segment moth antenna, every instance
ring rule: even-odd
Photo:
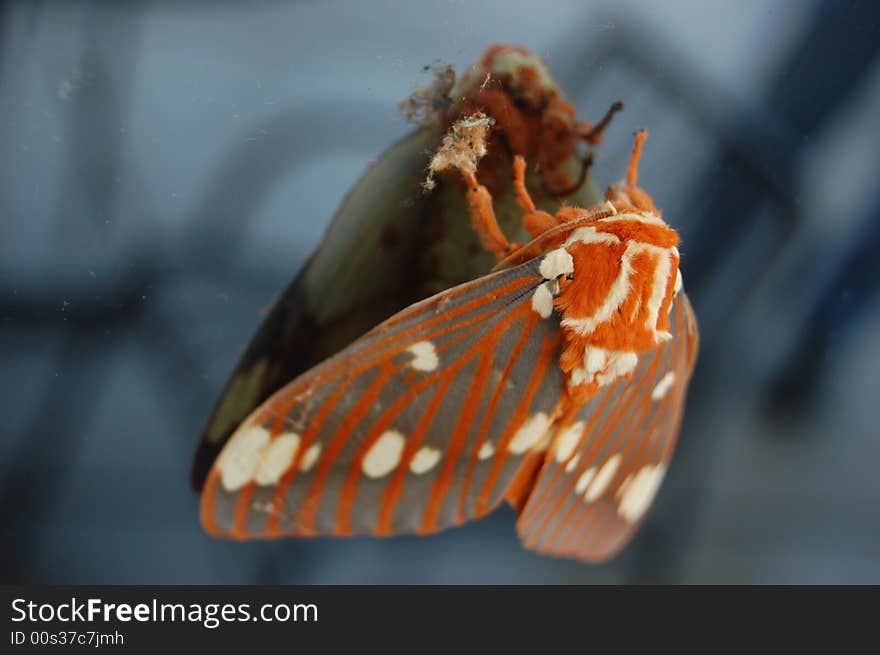
[[[593,125],[587,122],[580,123],[575,127],[578,134],[583,140],[592,145],[596,145],[600,143],[606,130],[616,114],[624,109],[624,103],[619,100],[611,105],[599,122]]]
[[[628,168],[627,175],[627,187],[636,187],[638,179],[638,168],[644,144],[648,137],[648,131],[644,129],[636,131],[633,149]]]

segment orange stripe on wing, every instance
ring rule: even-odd
[[[453,367],[441,370],[439,373],[424,379],[402,396],[396,399],[392,405],[385,410],[362,440],[351,463],[341,490],[337,515],[336,533],[344,535],[351,534],[350,520],[361,472],[363,461],[367,453],[381,436],[393,426],[395,420],[410,404],[415,397],[443,377],[452,377],[468,361],[464,359],[457,362]]]
[[[314,387],[337,378],[342,371],[349,376],[355,376],[388,359],[387,348],[399,346],[411,337],[418,336],[418,340],[431,340],[455,330],[476,325],[499,312],[499,308],[492,308],[461,321],[451,322],[458,316],[486,304],[487,298],[478,298],[452,310],[444,311],[434,318],[426,320],[398,333],[392,334],[384,338],[379,338],[366,349],[361,349],[345,357],[330,360],[313,372],[309,379],[310,385]],[[271,400],[276,400],[270,407],[268,403],[257,416],[257,420],[262,421],[269,418],[280,419],[283,423],[289,413],[301,398],[296,387],[282,389]],[[523,287],[535,283],[532,278],[519,278],[497,290],[491,300],[501,295],[510,294]],[[375,337],[378,333],[401,321],[404,317],[399,317],[393,323],[385,322],[363,337],[371,335]],[[437,326],[435,331],[421,334],[420,331],[429,329]],[[413,306],[410,313],[416,313],[417,306]],[[280,422],[273,429],[280,430]],[[279,394],[285,399],[278,398]]]
[[[350,466],[341,490],[334,533],[342,535],[351,533],[351,518],[361,473],[360,469],[365,455],[384,432],[392,427],[395,420],[404,409],[411,404],[414,397],[439,380],[447,380],[447,386],[474,355],[487,352],[487,342],[492,343],[495,335],[504,331],[516,315],[516,311],[503,318],[453,362],[431,375],[427,375],[419,381],[405,394],[397,399],[376,421],[361,442]],[[444,454],[445,460],[444,466],[454,464],[457,457],[455,439],[454,438]],[[443,346],[447,347],[458,342],[470,334],[469,332],[458,336]],[[437,495],[437,486],[428,501],[429,505]],[[440,489],[440,497],[445,493]],[[493,310],[492,314],[497,314],[497,310]]]
[[[403,454],[401,466],[395,471],[392,479],[384,490],[375,531],[376,536],[386,536],[392,534],[392,523],[395,511],[403,493],[405,476],[407,468],[430,426],[454,378],[451,374],[438,388],[407,443]]]
[[[656,378],[656,371],[662,358],[663,345],[647,371],[639,381],[634,393],[628,395],[626,401],[611,421],[606,421],[601,432],[595,435],[595,441],[591,443],[589,449],[583,458],[582,468],[586,470],[593,461],[606,447],[623,415],[628,411],[634,400],[644,393],[645,385]],[[547,539],[546,543],[551,544],[560,538],[560,533],[567,528],[573,515],[583,507],[576,503],[572,503],[565,515],[557,524]],[[544,526],[548,527],[557,514],[563,507],[567,498],[565,494],[560,494],[560,498],[553,510],[545,517]],[[530,547],[536,547],[537,542],[544,529],[539,532],[534,533],[527,544]],[[623,431],[618,431],[615,443],[626,436]]]
[[[255,482],[250,482],[245,487],[240,490],[237,503],[231,532],[231,536],[237,539],[242,540],[247,538],[246,523],[255,486]]]
[[[549,335],[544,338],[540,354],[537,360],[525,392],[513,416],[509,422],[502,437],[499,442],[492,468],[476,499],[476,510],[478,514],[485,513],[488,508],[490,495],[501,473],[507,458],[507,448],[516,431],[521,426],[529,411],[532,400],[538,389],[549,364],[557,359],[557,349],[561,339],[561,331],[557,331],[553,336]],[[531,321],[537,321],[537,315],[530,316]]]
[[[591,544],[602,543],[604,548],[595,551],[595,559],[602,559],[615,551],[635,530],[638,524],[627,525],[612,542],[608,540],[608,535],[615,529],[619,530],[618,518],[615,513],[610,517],[605,516],[609,511],[614,512],[613,507],[606,503],[600,503],[593,506],[571,525],[566,536],[558,546],[559,551],[576,556],[584,552],[592,552]],[[681,414],[682,397],[680,391],[683,387],[681,383],[676,385],[676,391],[663,399],[641,440],[637,452],[631,459],[631,464],[625,471],[618,471],[616,477],[623,479],[644,462],[665,461],[673,449],[678,426],[672,425],[672,437],[665,440],[652,438],[661,419],[665,419],[670,411]],[[669,342],[668,347],[671,351],[670,360],[673,368],[678,375],[678,363],[682,342]],[[640,393],[642,403],[639,423],[648,412],[651,404],[649,395]],[[677,334],[681,335],[681,312],[676,311]],[[640,455],[649,443],[651,451],[640,461]],[[658,356],[655,363],[659,364],[663,360],[661,351]],[[657,449],[663,444],[663,450],[657,458]],[[555,542],[551,538],[546,547],[551,548]],[[657,374],[655,370],[650,378],[656,380]]]
[[[349,378],[357,377],[376,365],[389,360],[387,346],[397,346],[402,352],[401,341],[418,332],[421,326],[415,326],[405,334],[398,334],[371,345],[366,349],[361,349],[337,360],[328,362],[310,376],[309,381],[310,386],[316,387],[334,380],[342,374]],[[289,414],[302,398],[301,379],[299,386],[296,381],[271,398],[257,416],[259,422],[271,418],[275,419],[272,432],[276,433],[281,430],[284,423],[289,423]],[[479,328],[479,323],[497,313],[498,309],[493,309],[474,316],[453,326],[444,326],[431,333],[419,335],[419,340],[432,340],[454,329],[476,326],[455,339],[464,338]]]
[[[350,467],[341,493],[337,523],[337,533],[349,535],[351,514],[356,496],[362,462],[366,454],[376,441],[387,429],[391,428],[398,415],[412,402],[413,398],[438,380],[447,380],[447,386],[474,355],[488,352],[486,342],[493,343],[493,336],[505,330],[515,313],[503,318],[486,334],[469,347],[457,360],[431,375],[425,377],[415,385],[404,395],[396,400],[375,423],[370,431],[362,441]],[[453,448],[454,438],[444,454],[447,461],[453,461],[458,457]],[[451,345],[463,339],[468,334],[457,336],[445,345]],[[468,402],[474,398],[470,396]]]
[[[549,496],[556,492],[556,486],[564,476],[564,462],[562,466],[557,467],[549,481],[540,494],[534,501],[529,503],[530,510],[523,513],[520,519],[526,522],[533,520],[535,514],[544,504]],[[612,385],[602,399],[585,426],[573,452],[578,452],[596,425],[606,405],[614,396],[615,389],[623,382],[617,379]],[[580,407],[572,407],[567,418],[560,422],[571,423]],[[613,406],[604,420],[607,420],[614,408]],[[616,402],[621,401],[621,396],[617,396]]]
[[[436,530],[436,524],[439,513],[451,485],[453,470],[465,445],[469,431],[475,417],[491,368],[492,359],[488,354],[484,353],[480,355],[478,366],[466,401],[459,415],[459,419],[450,441],[441,471],[434,483],[424,511],[423,520],[419,533],[428,533]]]
[[[416,304],[369,332],[366,336],[375,336],[399,323],[428,310],[437,313],[436,317],[424,320],[406,329],[379,340],[370,346],[370,352],[382,351],[383,347],[396,345],[417,334],[438,327],[436,331],[420,335],[418,339],[430,339],[467,326],[475,324],[499,312],[499,308],[492,308],[462,321],[453,321],[461,315],[483,306],[499,297],[512,294],[525,286],[536,286],[539,281],[529,277],[521,277],[494,291],[492,296],[481,296],[451,310],[445,309],[451,297],[433,301],[438,307],[422,306],[433,300],[431,299]]]
[[[593,529],[587,530],[585,537],[591,538],[586,543],[580,535],[576,524],[560,546],[560,550],[574,552],[585,548],[587,544],[606,541],[607,534],[616,528],[614,516],[610,520],[600,521],[602,514],[606,510],[605,504],[594,504],[586,514],[592,514],[594,519],[587,524],[599,523],[599,530]],[[615,477],[625,480],[627,475],[631,474],[636,468],[641,468],[644,461],[652,461],[660,441],[651,439],[661,416],[665,414],[665,408],[660,406],[645,431],[642,439],[638,440],[635,454],[630,455],[625,453],[622,460],[630,462],[626,467],[618,470]],[[632,532],[635,526],[622,532],[613,543],[606,543],[603,553],[612,550],[618,542]],[[643,402],[638,413],[638,421],[643,421],[649,410],[647,404]],[[640,457],[650,445],[650,451],[643,461]],[[631,450],[632,442],[626,446],[627,451]],[[587,520],[585,515],[580,522]],[[603,556],[597,555],[597,559]]]
[[[484,394],[494,359],[494,353],[498,340],[513,324],[524,316],[529,316],[529,326],[534,325],[535,315],[527,304],[502,319],[484,336],[472,346],[471,350],[480,354],[480,360],[467,400],[460,413],[455,430],[450,441],[439,476],[435,481],[424,512],[420,533],[427,533],[437,530],[436,524],[439,513],[451,487],[453,471],[463,450]]]
[[[637,524],[627,524],[621,531],[619,521],[614,504],[597,500],[581,518],[570,526],[571,528],[557,548],[561,551],[576,556],[584,552],[594,553],[592,559],[601,560],[617,550],[618,546],[635,531]],[[657,450],[662,441],[658,439],[650,440],[648,438],[656,428],[656,422],[652,421],[651,431],[646,431],[642,444],[646,446],[649,442],[651,447],[640,462],[638,454],[634,456],[633,463],[639,462],[639,469],[644,462],[657,461]],[[657,416],[665,415],[667,408],[658,409]],[[618,533],[614,539],[610,538],[616,529]],[[617,476],[625,478],[624,472],[619,472]],[[593,544],[602,544],[602,548],[596,548]],[[628,470],[635,470],[635,465]]]
[[[599,424],[595,425],[601,412],[597,412],[591,420],[591,425],[586,427],[578,445],[578,449],[584,447],[586,439],[593,440],[580,459],[582,468],[589,468],[586,464],[594,459],[605,445],[607,439],[596,439],[596,434],[611,434],[612,430],[606,430],[609,424],[613,426],[628,409],[632,399],[627,393],[621,393],[615,400],[608,413]],[[542,521],[535,534],[542,532],[552,520],[560,509],[565,497],[560,494],[560,502],[549,512],[538,503],[534,504],[532,511],[525,517],[525,521],[538,519],[533,515],[540,511],[544,513]],[[619,385],[625,384],[626,380],[617,380],[602,403],[614,396],[614,389]],[[547,497],[543,502],[549,502],[550,498],[561,491],[557,489],[552,489],[548,487],[543,495]],[[567,477],[557,479],[566,489],[570,485],[570,481]],[[533,544],[534,536],[526,545]],[[599,430],[594,435],[593,430]]]
[[[217,487],[220,481],[220,475],[216,468],[212,468],[205,483],[202,494],[200,510],[200,516],[201,522],[206,532],[213,536],[224,536],[224,531],[217,525],[215,516],[216,508],[215,498],[217,491]]]
[[[319,461],[315,476],[303,502],[303,509],[300,519],[303,532],[309,534],[314,534],[314,522],[320,502],[320,497],[327,477],[334,463],[354,428],[367,413],[373,405],[390,377],[394,374],[395,368],[388,363],[381,367],[378,375],[361,397],[353,409],[346,416],[325,449]]]
[[[599,506],[598,501],[590,506],[585,506],[577,501],[572,503],[563,519],[559,521],[545,542],[543,548],[549,549],[560,540],[565,541],[574,532],[578,530],[577,526],[583,523],[592,524],[599,520],[600,512],[594,510]],[[632,402],[644,396],[645,388],[647,384],[656,380],[656,372],[662,360],[662,348],[636,388],[634,393],[630,395],[626,407],[627,413]],[[619,422],[623,417],[619,414],[613,423],[606,428],[605,436],[601,440],[603,446],[607,443],[616,429]],[[617,431],[616,444],[629,436],[626,430],[621,429]],[[562,496],[556,512],[561,508],[567,497]],[[614,474],[615,479],[619,477],[619,471]],[[583,513],[577,517],[579,511]]]
[[[487,294],[481,295],[453,310],[448,311],[441,307],[434,310],[440,312],[438,317],[419,325],[426,327],[431,327],[444,320],[455,317],[470,310],[485,304],[501,296],[511,294],[525,286],[542,282],[534,276],[524,276],[515,278],[508,283],[494,290],[491,296]],[[398,314],[388,319],[381,327],[391,327],[407,320],[413,316],[423,312],[431,303],[446,305],[458,296],[462,295],[481,285],[485,284],[485,280],[479,279],[443,293],[439,301],[436,296],[419,302],[403,310]]]
[[[463,482],[459,504],[458,517],[460,521],[465,521],[465,505],[474,470],[476,466],[480,450],[486,439],[491,421],[495,418],[496,409],[513,368],[517,362],[526,343],[531,335],[536,324],[536,320],[530,320],[523,327],[522,333],[516,344],[496,386],[488,405],[475,441]]]
[[[300,446],[289,469],[284,475],[276,488],[272,501],[273,507],[283,507],[284,500],[296,476],[305,453],[315,441],[320,430],[340,399],[345,394],[355,378],[350,378],[343,381],[330,395],[309,423],[301,438]],[[266,532],[268,536],[277,536],[281,534],[279,523],[282,513],[271,514],[268,520]]]

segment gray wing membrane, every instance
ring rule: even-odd
[[[208,477],[202,504],[203,524],[214,534],[241,538],[323,534],[379,534],[432,532],[483,515],[498,505],[524,467],[536,466],[542,458],[540,442],[557,402],[564,383],[558,365],[560,334],[558,316],[542,319],[531,307],[531,296],[542,281],[536,259],[520,266],[454,288],[408,308],[371,331],[344,350],[290,383],[253,412],[233,435]],[[281,438],[297,446],[286,450],[272,446]]]

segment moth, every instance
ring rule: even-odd
[[[527,188],[525,159],[513,158],[513,185],[528,243],[511,242],[499,226],[491,194],[472,168],[453,161],[464,181],[471,224],[481,244],[499,260],[495,271],[412,304],[279,389],[238,424],[209,469],[202,492],[201,521],[211,535],[241,539],[291,536],[428,534],[482,517],[506,501],[518,512],[517,531],[527,549],[592,562],[604,561],[625,546],[643,519],[665,475],[676,440],[698,345],[696,318],[682,286],[677,233],[665,223],[649,195],[637,185],[638,163],[647,132],[638,132],[625,181],[610,188],[604,201],[587,208],[562,206],[554,215],[537,208]]]

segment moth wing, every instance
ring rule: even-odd
[[[421,128],[392,146],[365,173],[346,196],[320,246],[284,293],[276,300],[241,357],[220,396],[202,432],[191,473],[193,487],[200,491],[209,469],[236,427],[262,402],[301,373],[342,348],[386,318],[417,300],[412,253],[417,252],[422,208],[426,198],[421,189],[427,152],[441,139],[439,129]],[[303,343],[312,344],[309,349],[302,348]]]
[[[680,292],[673,304],[671,322],[672,339],[640,356],[639,363],[630,380],[621,379],[605,388],[588,402],[560,420],[551,446],[531,493],[521,509],[516,528],[524,545],[539,552],[594,562],[604,561],[619,552],[631,539],[649,508],[664,476],[678,436],[688,382],[694,367],[698,342],[697,326],[692,308],[685,294]]]
[[[543,318],[533,306],[533,295],[542,282],[537,259],[522,265],[463,284],[407,308],[273,395],[246,419],[229,440],[210,471],[202,495],[202,523],[211,534],[237,538],[357,534],[428,533],[484,515],[507,497],[521,497],[543,460],[542,450],[564,382],[558,364],[561,333],[557,317]]]

